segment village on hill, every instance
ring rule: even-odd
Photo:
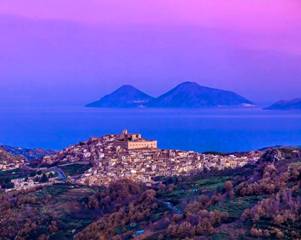
[[[68,181],[78,184],[91,185],[107,185],[118,180],[127,179],[145,183],[150,185],[156,182],[160,177],[185,176],[205,171],[216,170],[233,169],[244,166],[250,163],[255,163],[260,157],[262,153],[258,151],[245,153],[233,154],[216,154],[212,153],[204,154],[191,151],[184,151],[158,148],[156,140],[148,140],[144,138],[139,134],[128,133],[125,129],[121,134],[112,134],[97,138],[92,138],[87,141],[69,147],[55,154],[44,157],[41,161],[41,166],[37,169],[42,171],[48,176],[52,176],[48,180],[48,184],[67,181],[67,177],[63,176],[63,168],[69,166],[75,166],[84,167],[85,169],[77,175],[68,178]],[[38,186],[46,182],[35,181],[29,177],[25,177],[12,180],[16,189],[26,189]]]

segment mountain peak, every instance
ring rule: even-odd
[[[147,103],[153,99],[154,98],[150,96],[131,85],[123,85],[113,92],[103,97],[99,100],[91,103],[86,106],[89,107],[110,108],[127,108],[144,107]]]
[[[179,86],[199,86],[199,84],[195,82],[187,81],[185,82],[183,82],[178,85]]]
[[[190,89],[199,88],[201,87],[198,83],[194,82],[187,81],[187,82],[180,83],[180,84],[175,87],[175,88],[180,89]]]
[[[141,93],[145,94],[144,93],[135,87],[131,85],[127,84],[125,85],[123,85],[118,88],[113,92],[110,94],[128,94],[132,93],[130,94],[137,93]]]
[[[248,105],[252,104],[249,100],[233,92],[217,89],[202,86],[195,82],[183,82],[172,89],[158,98],[150,102],[149,106],[152,107],[175,108],[203,108],[226,107],[230,107]]]
[[[121,90],[134,90],[139,91],[137,88],[129,84],[124,84],[126,85],[123,85],[116,90],[116,91]]]

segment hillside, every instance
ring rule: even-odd
[[[269,149],[255,165],[249,165],[239,169],[229,171],[213,172],[196,176],[167,178],[163,179],[162,184],[141,194],[132,202],[113,212],[105,215],[87,227],[76,236],[76,240],[97,239],[102,236],[106,238],[131,239],[232,239],[301,239],[301,204],[300,199],[301,153],[300,149]]]
[[[108,108],[127,108],[144,107],[153,99],[152,97],[148,95],[134,87],[130,85],[124,85],[112,93],[107,95],[103,97],[99,100],[86,105],[87,107]]]
[[[27,160],[22,156],[16,156],[12,154],[4,148],[0,146],[0,171],[3,170],[7,170],[21,167],[25,162]]]
[[[292,99],[294,100],[284,101],[285,100],[279,101],[266,108],[268,110],[301,110],[301,99]]]
[[[58,183],[25,191],[0,193],[0,209],[2,216],[0,220],[0,239],[13,239],[17,237],[23,239],[73,239],[79,240],[108,239],[216,239],[301,239],[301,204],[300,200],[301,168],[301,149],[289,148],[275,148],[266,150],[256,164],[250,164],[243,167],[230,170],[202,172],[188,176],[163,177],[157,180],[156,184],[147,186],[143,183],[126,180],[117,181],[107,186],[91,186],[68,183]]]
[[[226,107],[239,107],[252,105],[252,102],[241,96],[233,92],[217,89],[200,86],[199,84],[192,82],[185,82],[180,84],[171,90],[156,99],[155,99],[148,104],[149,107],[164,108],[203,108]]]
[[[51,155],[55,153],[55,151],[51,150],[46,150],[41,148],[37,149],[32,149],[17,147],[13,147],[5,145],[0,146],[0,148],[4,149],[6,151],[14,156],[18,156],[23,157],[27,160],[30,161],[42,159],[43,157],[47,155]]]

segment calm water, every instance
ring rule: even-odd
[[[42,109],[36,108],[34,109],[0,109],[0,144],[28,147],[41,147],[51,149],[60,149],[93,136],[100,136],[110,133],[116,133],[126,128],[133,132],[139,132],[148,138],[157,139],[161,148],[167,148],[202,151],[222,151],[226,152],[251,150],[274,145],[301,145],[301,112],[272,112],[252,109],[246,110],[124,110],[112,110],[77,108],[60,108]]]

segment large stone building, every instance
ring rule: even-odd
[[[119,136],[118,141],[118,145],[128,150],[150,149],[157,149],[157,141],[153,140],[147,140],[143,138],[142,138],[141,134],[131,134],[126,130],[124,130]]]

